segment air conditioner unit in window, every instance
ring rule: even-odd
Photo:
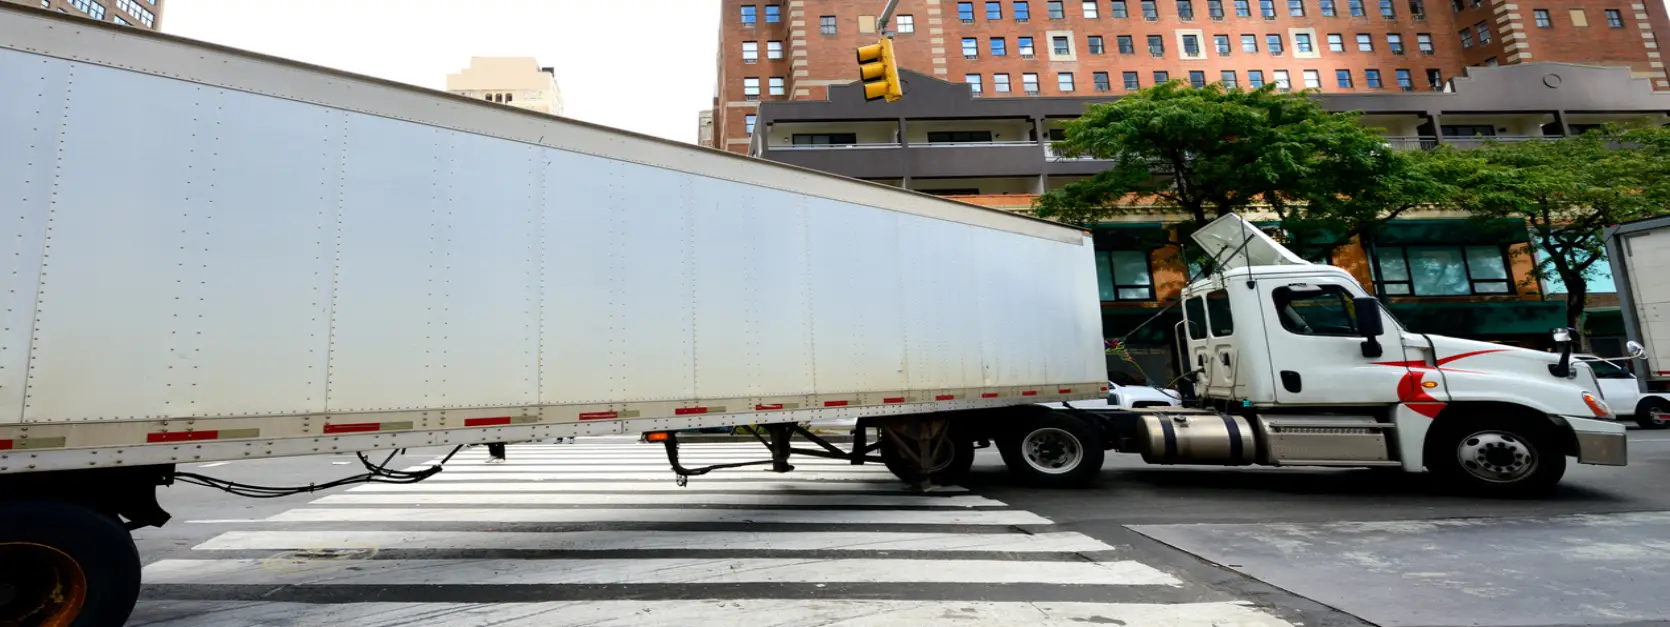
[[[966,54],[964,55],[966,60],[974,60],[978,58],[978,56],[976,55],[972,55]]]
[[[1409,86],[1405,85],[1407,86],[1401,86],[1401,90],[1405,92],[1411,92],[1415,91],[1413,86]]]
[[[1393,55],[1398,56],[1405,56],[1405,51],[1401,49],[1395,49],[1391,51]]]
[[[1159,21],[1158,16],[1144,16],[1144,20],[1150,22],[1155,22]]]
[[[1038,96],[1040,92],[1034,89],[1025,90],[1025,94],[1029,96]]]
[[[975,23],[975,20],[971,19],[963,19],[962,18],[961,23],[966,25],[970,25]]]
[[[1432,50],[1421,50],[1421,54],[1427,56],[1432,56],[1436,53]]]
[[[1211,20],[1215,22],[1221,22],[1225,21],[1224,16],[1220,15],[1214,15],[1216,16],[1211,16]]]
[[[757,59],[750,58],[746,58],[743,60],[744,64],[753,64],[757,63]]]
[[[1186,22],[1190,22],[1194,21],[1194,17],[1191,15],[1184,16],[1180,16],[1180,20]]]
[[[1426,21],[1426,16],[1423,14],[1415,14],[1412,16],[1415,21]]]
[[[1155,52],[1151,51],[1151,56],[1154,58],[1164,58],[1164,52]]]
[[[1018,17],[1014,19],[1018,23],[1027,23],[1029,22],[1029,18],[1022,17]]]
[[[1019,56],[1023,59],[1034,59],[1036,55],[1024,53]]]

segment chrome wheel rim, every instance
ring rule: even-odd
[[[1023,439],[1022,448],[1023,458],[1032,469],[1045,474],[1065,474],[1075,469],[1083,462],[1084,452],[1082,445],[1077,438],[1067,431],[1056,428],[1043,428],[1031,432]]]
[[[1511,483],[1522,480],[1534,472],[1538,464],[1536,449],[1520,436],[1509,432],[1491,430],[1477,432],[1462,439],[1456,450],[1457,459],[1467,472],[1476,478],[1493,483]]]

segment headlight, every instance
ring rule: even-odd
[[[1584,401],[1596,417],[1603,418],[1608,418],[1613,415],[1609,407],[1604,401],[1597,398],[1590,393],[1584,392],[1582,396]]]

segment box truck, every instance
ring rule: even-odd
[[[1603,230],[1606,251],[1617,290],[1623,321],[1628,337],[1639,341],[1644,350],[1631,364],[1624,360],[1595,364],[1608,400],[1623,415],[1631,417],[1643,428],[1654,429],[1670,428],[1670,391],[1670,215],[1610,226]]]

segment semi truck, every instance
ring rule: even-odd
[[[1596,365],[1608,401],[1619,407],[1619,413],[1631,416],[1642,428],[1655,429],[1670,428],[1670,364],[1670,278],[1670,227],[1670,217],[1656,217],[1610,226],[1603,230],[1606,251],[1616,287],[1625,330],[1629,337],[1638,338],[1645,351],[1633,359]]]
[[[364,453],[628,432],[665,445],[677,480],[726,469],[679,464],[678,431],[755,424],[771,471],[790,471],[795,454],[882,464],[919,488],[959,480],[981,447],[994,447],[1012,470],[1041,485],[1080,485],[1094,479],[1107,451],[1131,452],[1157,464],[1373,466],[1428,469],[1489,491],[1529,493],[1557,483],[1568,455],[1583,463],[1624,464],[1624,441],[1586,365],[1569,358],[1405,331],[1343,269],[1306,264],[1232,214],[1195,235],[1218,262],[1183,291],[1185,359],[1199,394],[1194,406],[1087,412],[1072,404],[1108,395],[1093,248],[1084,230],[888,187],[185,39],[0,3],[0,269],[0,624],[121,625],[141,586],[131,530],[167,522],[157,490],[186,482],[262,497],[321,488],[243,485],[179,469],[180,464],[334,453],[358,453],[366,471],[343,481],[419,482],[442,468],[392,470]],[[854,441],[843,449],[802,425],[853,420]]]

